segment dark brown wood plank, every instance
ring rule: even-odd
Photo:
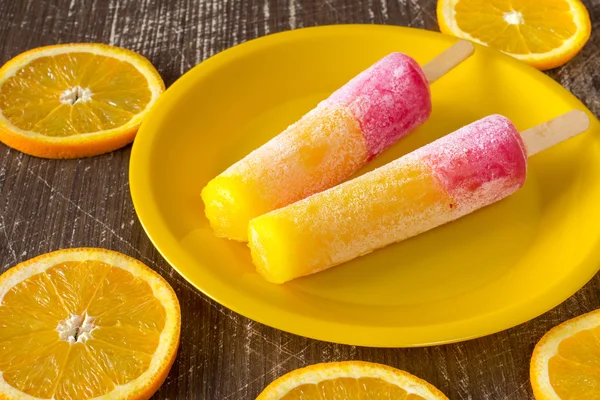
[[[42,160],[27,156],[0,144],[0,272],[19,262],[39,254],[65,247],[98,246],[118,250],[141,260],[164,276],[174,288],[181,302],[183,317],[181,346],[176,363],[155,399],[253,399],[271,380],[292,369],[319,362],[356,359],[383,363],[407,370],[433,383],[453,399],[495,400],[532,398],[528,375],[528,363],[534,345],[547,330],[566,319],[600,307],[600,277],[596,277],[575,295],[555,309],[534,320],[505,332],[464,343],[419,349],[373,349],[339,345],[311,340],[269,328],[233,313],[199,293],[171,269],[151,245],[136,217],[130,197],[128,182],[129,147],[109,154],[88,159],[64,161]],[[130,48],[148,57],[158,69],[168,85],[199,62],[231,46],[266,34],[309,26],[343,23],[377,23],[409,26],[437,30],[434,0],[111,0],[2,0],[0,4],[0,62],[4,62],[21,52],[42,45],[69,42],[103,42]],[[567,65],[549,73],[584,102],[596,115],[600,113],[600,1],[586,1],[594,23],[594,33],[589,43],[579,55]]]

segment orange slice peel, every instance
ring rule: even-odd
[[[146,58],[132,51],[108,45],[93,43],[81,43],[49,46],[34,49],[21,54],[10,60],[0,68],[0,140],[9,146],[31,155],[49,158],[73,158],[97,155],[114,150],[132,142],[143,118],[164,90],[164,82],[156,70]]]
[[[446,396],[429,383],[404,371],[380,364],[357,361],[346,361],[317,364],[289,372],[271,383],[264,390],[256,400],[313,400],[336,399],[382,399],[386,398],[400,400],[447,400]]]
[[[595,399],[600,398],[600,310],[596,310],[565,322],[548,331],[536,345],[532,356],[530,368],[530,377],[534,394],[537,400],[586,399]]]
[[[48,399],[63,400],[92,398],[105,399],[148,399],[162,384],[172,365],[178,348],[180,329],[180,309],[175,293],[164,279],[139,261],[119,253],[102,249],[82,248],[61,250],[34,258],[15,266],[0,276],[0,399]]]
[[[488,46],[512,56],[536,68],[543,70],[559,67],[573,58],[584,46],[591,34],[591,22],[586,7],[578,0],[547,0],[542,2],[535,0],[437,0],[437,18],[441,32]]]

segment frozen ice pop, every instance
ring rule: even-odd
[[[430,83],[458,64],[473,52],[473,44],[462,40],[422,68],[413,59],[403,53],[391,53],[355,77],[286,130],[230,167],[208,183],[202,192],[206,215],[216,235],[240,241],[247,241],[248,222],[253,218],[297,201],[343,182],[364,165],[398,140],[426,121],[431,112]]]
[[[521,134],[506,117],[494,115],[479,120],[386,165],[345,183],[295,203],[253,219],[249,225],[249,244],[253,260],[259,273],[271,282],[280,283],[329,268],[395,242],[411,237],[451,221],[502,199],[517,191],[524,183],[526,176],[528,148],[534,153],[566,138],[565,133],[586,131],[589,121],[584,112],[575,112],[575,117],[552,120],[551,125],[540,125]]]

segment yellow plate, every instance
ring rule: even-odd
[[[591,114],[592,128],[586,133],[532,158],[526,183],[518,194],[455,222],[329,270],[279,286],[267,283],[254,271],[247,246],[214,237],[204,216],[200,190],[209,180],[286,127],[361,70],[389,52],[402,50],[423,64],[457,40],[437,33],[400,27],[351,25],[303,29],[264,37],[222,52],[191,70],[166,91],[144,121],[134,144],[130,168],[131,190],[137,213],[153,243],[170,264],[199,290],[238,313],[268,325],[308,337],[345,344],[390,347],[419,346],[459,341],[496,332],[526,321],[556,306],[585,284],[596,272],[600,263],[600,124]],[[488,48],[477,46],[474,56],[432,86],[433,112],[429,121],[368,166],[373,169],[481,117],[497,112],[511,118],[519,129],[525,129],[575,108],[587,111],[577,99],[550,78],[523,63]]]

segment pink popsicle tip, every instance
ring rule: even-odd
[[[418,150],[432,169],[446,192],[458,203],[458,207],[466,213],[496,201],[515,191],[522,186],[526,178],[527,160],[525,146],[520,134],[509,119],[500,115],[491,115],[467,125],[452,133]]]
[[[510,119],[500,114],[492,114],[482,119],[488,119],[494,123],[499,124],[504,124],[513,136],[521,148],[524,159],[527,159],[528,155],[526,146],[522,137],[518,130],[515,126]]]
[[[337,91],[332,94],[325,102],[331,104],[340,104],[349,108],[359,123],[367,144],[370,158],[375,157],[393,144],[399,139],[427,120],[431,112],[431,101],[429,85],[423,71],[417,62],[405,54],[398,52],[394,52],[382,58],[369,68],[358,75]]]

